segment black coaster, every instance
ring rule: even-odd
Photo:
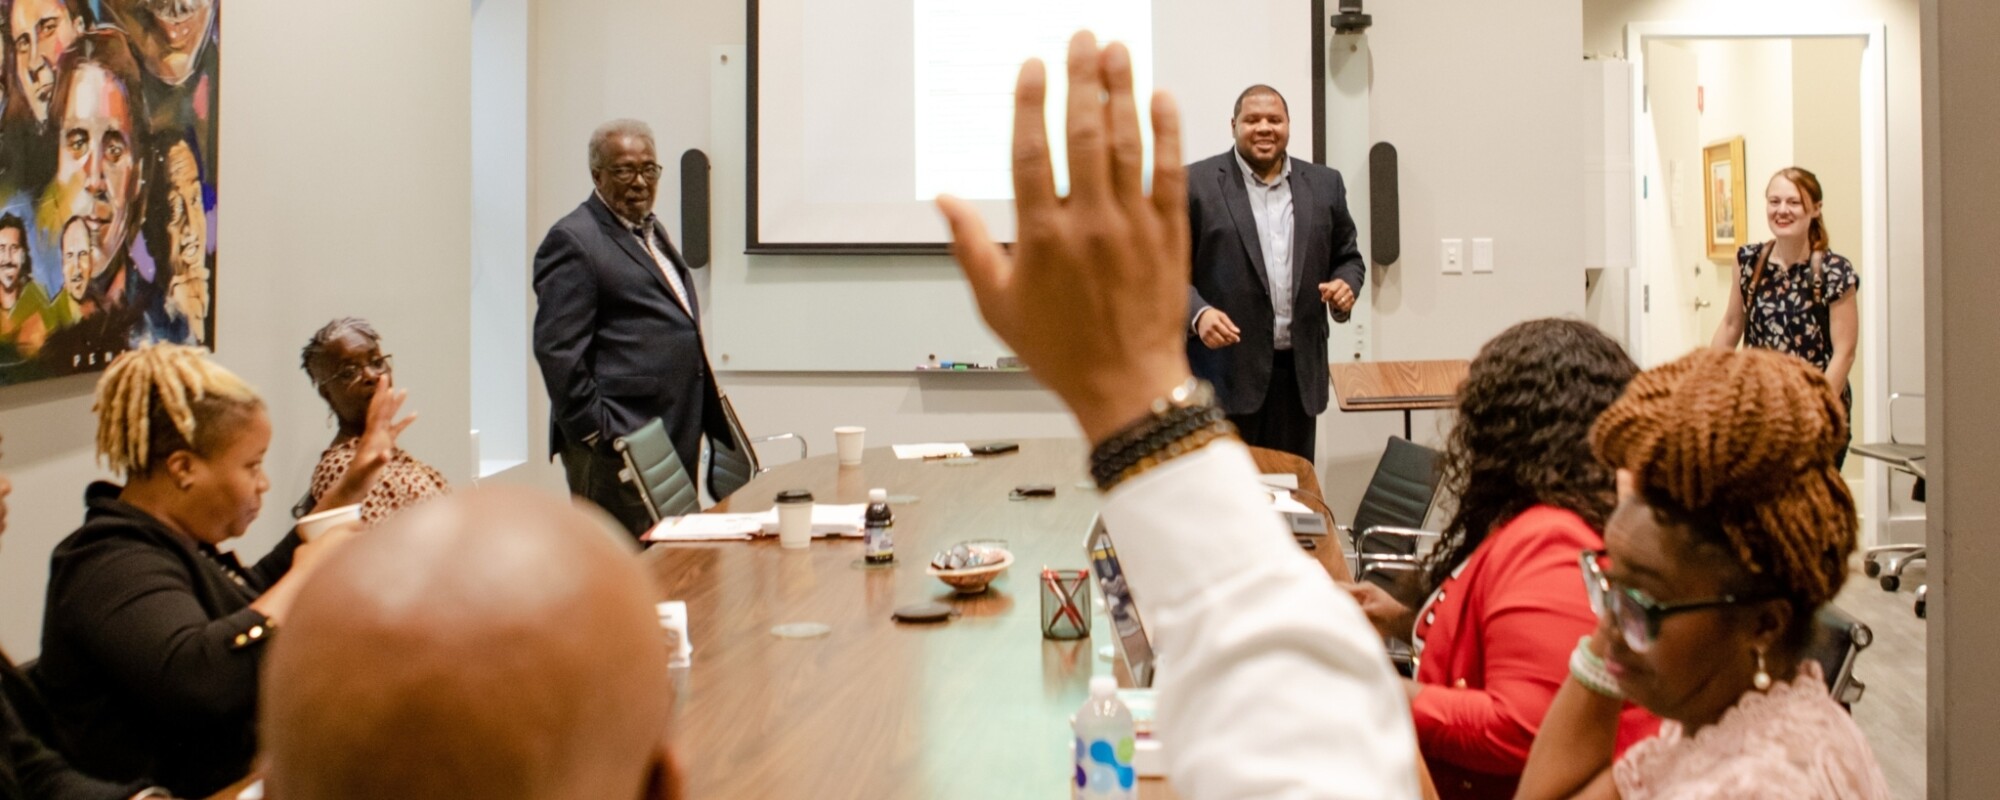
[[[892,618],[900,622],[917,623],[931,623],[947,621],[956,613],[951,606],[937,602],[924,602],[905,606],[897,609],[892,613]]]

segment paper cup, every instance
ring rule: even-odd
[[[304,542],[311,542],[323,533],[338,525],[361,522],[361,504],[353,504],[333,508],[311,514],[299,519],[294,526]]]
[[[834,428],[836,440],[839,464],[845,466],[859,465],[862,461],[864,446],[865,428],[857,426],[843,426]]]
[[[810,546],[814,500],[810,493],[798,489],[779,494],[775,505],[778,513],[780,545],[786,549],[804,549]]]

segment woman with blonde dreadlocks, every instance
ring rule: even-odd
[[[304,545],[294,531],[256,564],[246,566],[218,546],[244,533],[256,516],[268,484],[262,464],[272,433],[265,406],[254,390],[193,347],[155,344],[122,354],[105,372],[96,390],[97,454],[125,484],[95,483],[86,491],[86,522],[53,550],[38,678],[76,767],[111,780],[150,780],[183,797],[206,797],[246,775],[256,750],[254,720],[261,654],[320,555],[351,532],[329,532]],[[382,392],[371,412],[366,452],[388,452],[406,422],[393,421],[400,397]],[[378,466],[354,469],[328,502],[359,502]]]
[[[1817,368],[1796,357],[1763,350],[1703,351],[1641,374],[1596,424],[1591,441],[1598,457],[1617,470],[1619,503],[1606,527],[1606,551],[1582,553],[1585,587],[1601,623],[1572,653],[1569,680],[1560,688],[1532,750],[1517,798],[1622,798],[1626,800],[1775,797],[1803,800],[1871,800],[1888,796],[1878,763],[1848,713],[1830,697],[1819,664],[1805,656],[1817,611],[1835,596],[1845,579],[1857,524],[1854,502],[1833,461],[1846,436],[1842,402]],[[1635,744],[1614,763],[1612,751],[1619,710],[1627,699],[1666,719],[1656,737]]]

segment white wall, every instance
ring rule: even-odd
[[[331,436],[325,408],[298,369],[298,350],[317,327],[337,315],[371,318],[397,359],[397,376],[422,418],[404,437],[404,446],[460,482],[468,477],[468,383],[469,121],[469,26],[465,4],[351,0],[340,3],[230,3],[224,11],[221,138],[223,159],[218,247],[218,360],[265,392],[275,437],[267,465],[273,484],[262,517],[239,547],[260,556],[287,526],[289,508],[305,489],[316,457]],[[0,642],[17,658],[37,653],[48,551],[81,521],[81,489],[100,473],[92,464],[91,377],[80,377],[0,391],[0,431],[7,433],[5,470],[14,481],[0,582]]]
[[[472,376],[471,425],[480,432],[476,457],[481,475],[518,464],[528,458],[530,433],[543,429],[529,419],[527,400],[530,386],[528,370],[529,218],[529,0],[475,0],[472,11],[472,186],[471,322]]]
[[[1575,0],[1498,4],[1476,0],[1440,0],[1420,9],[1377,8],[1370,42],[1374,55],[1374,135],[1402,151],[1403,263],[1369,280],[1376,297],[1376,357],[1386,359],[1468,358],[1485,339],[1523,318],[1582,313],[1584,280],[1580,237],[1582,162],[1569,156],[1580,147],[1581,11]],[[535,183],[531,230],[541,231],[588,195],[585,142],[591,127],[615,116],[635,116],[654,124],[664,162],[687,147],[709,148],[709,56],[711,47],[744,43],[746,18],[741,3],[635,3],[624,0],[535,0],[533,128]],[[1050,397],[1018,377],[961,383],[901,374],[724,373],[722,378],[752,431],[794,430],[809,436],[817,453],[831,447],[830,425],[851,422],[870,426],[872,443],[953,437],[1072,435],[1073,426]],[[1329,414],[1323,420],[1321,464],[1335,512],[1350,515],[1387,436],[1401,431],[1400,414]],[[1498,268],[1492,275],[1438,276],[1437,239],[1495,237]],[[668,192],[657,207],[671,229],[678,229],[678,199]],[[1437,440],[1437,414],[1418,415],[1418,439]],[[553,470],[536,466],[538,481],[560,482]],[[1503,157],[1526,152],[1558,155],[1547,159]],[[533,414],[545,414],[546,399],[537,395]]]

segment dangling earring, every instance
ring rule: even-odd
[[[1765,667],[1764,652],[1763,647],[1759,647],[1755,650],[1756,666],[1756,672],[1753,677],[1753,687],[1760,691],[1769,690],[1772,680]]]

